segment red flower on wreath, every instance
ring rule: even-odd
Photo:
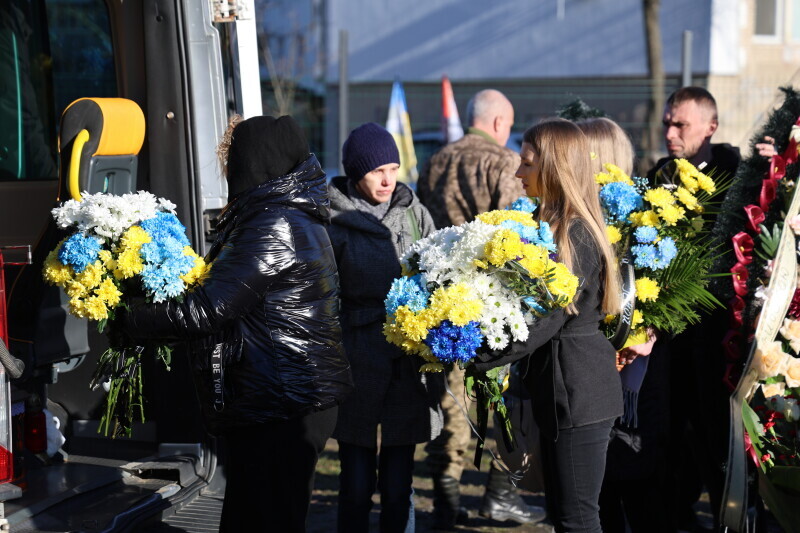
[[[731,329],[726,334],[722,342],[723,351],[729,361],[738,361],[741,357],[741,351],[740,347],[741,339],[741,333],[735,329]]]
[[[800,318],[800,289],[797,289],[794,294],[791,302],[789,308],[787,315],[791,318],[795,319]]]
[[[772,157],[770,165],[769,178],[773,180],[780,180],[785,176],[787,163],[783,157],[777,154]]]
[[[753,259],[752,254],[754,247],[754,242],[751,236],[745,232],[741,232],[732,237],[734,252],[739,263],[746,265],[751,263]]]
[[[745,212],[747,216],[747,228],[758,235],[761,231],[759,225],[763,223],[766,218],[762,209],[757,205],[751,204],[744,207]]]
[[[737,263],[729,270],[733,274],[732,279],[734,290],[738,296],[745,296],[747,293],[747,282],[749,277],[749,273],[745,265]]]
[[[775,199],[777,194],[777,190],[776,181],[769,178],[762,180],[762,185],[759,202],[762,211],[767,212],[769,211],[770,206]]]
[[[734,295],[732,299],[729,301],[730,317],[730,324],[732,328],[738,328],[742,326],[743,322],[743,313],[745,306],[745,302],[739,295]]]

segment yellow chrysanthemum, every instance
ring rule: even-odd
[[[141,245],[152,241],[150,237],[140,226],[131,226],[123,235],[117,248],[118,254],[114,271],[114,276],[118,279],[127,279],[141,272],[144,267],[140,254]]]
[[[84,318],[87,316],[85,310],[85,303],[83,299],[76,297],[72,297],[69,302],[69,309],[71,314],[80,318]]]
[[[605,324],[610,324],[616,321],[617,317],[617,315],[611,314],[607,314],[603,320]]]
[[[75,299],[79,299],[83,298],[89,294],[89,290],[82,284],[76,281],[68,281],[64,286],[64,290],[69,297]]]
[[[144,265],[138,248],[126,248],[117,256],[116,263],[116,267],[113,272],[114,276],[118,279],[127,279],[143,271]]]
[[[697,181],[700,188],[704,191],[708,193],[712,193],[716,191],[716,188],[714,180],[705,174],[699,172],[697,176]]]
[[[468,286],[458,283],[446,288],[438,288],[431,296],[428,309],[422,310],[420,314],[429,311],[435,319],[428,324],[428,329],[442,320],[447,319],[459,326],[465,325],[471,321],[479,319],[483,308],[483,304],[480,299],[476,298],[473,292]]]
[[[633,330],[632,331],[623,346],[625,348],[641,344],[648,342],[648,337],[646,329],[647,328],[641,327]]]
[[[595,182],[601,186],[614,182],[614,178],[608,173],[603,172],[599,172],[594,175]]]
[[[606,232],[608,239],[611,244],[614,244],[620,241],[622,237],[622,235],[620,231],[617,227],[613,226],[606,226]]]
[[[547,286],[549,291],[558,298],[565,298],[564,305],[567,305],[573,299],[578,286],[578,277],[571,273],[567,267],[562,263],[554,262],[551,267],[553,271],[551,277],[547,281]]]
[[[694,211],[699,207],[698,201],[696,197],[690,192],[685,188],[679,186],[676,190],[674,194],[677,199],[686,206],[687,209]]]
[[[499,229],[494,235],[490,241],[485,245],[484,252],[485,256],[489,263],[497,267],[502,266],[507,262],[522,256],[522,243],[519,235],[515,232],[509,229]]]
[[[646,210],[648,211],[636,212],[629,214],[629,219],[635,227],[644,226],[652,226],[654,227],[659,225],[660,221],[658,214],[652,210]]]
[[[189,256],[194,258],[194,264],[192,269],[186,274],[181,276],[181,279],[190,287],[197,283],[205,274],[208,268],[208,267],[203,258],[198,255],[190,246],[186,246],[183,251],[184,255]]]
[[[405,339],[408,339],[415,342],[419,342],[428,336],[428,326],[424,316],[421,317],[407,306],[403,305],[398,307],[395,314],[396,323]]]
[[[488,269],[490,265],[486,262],[482,260],[478,259],[474,259],[473,261],[473,265],[478,268],[484,269]]]
[[[108,308],[103,300],[97,296],[90,296],[84,300],[84,309],[86,317],[92,320],[99,321],[108,318]]]
[[[606,163],[603,165],[613,179],[613,181],[619,182],[623,182],[629,185],[633,186],[634,184],[631,178],[619,167],[610,163]]]
[[[542,259],[536,258],[532,259],[524,258],[519,261],[519,264],[526,269],[531,276],[536,278],[544,276],[548,268],[549,262],[547,259]]]
[[[642,302],[655,301],[658,297],[661,288],[658,286],[657,282],[647,277],[641,277],[635,281],[636,293],[637,299]]]
[[[538,225],[533,219],[531,213],[514,210],[494,210],[477,215],[476,219],[488,224],[499,226],[503,222],[508,220],[517,222],[525,226],[538,227]]]
[[[671,205],[673,206],[666,206],[660,209],[658,213],[667,225],[673,226],[685,215],[685,211],[682,207]]]
[[[74,278],[74,270],[70,266],[62,264],[58,258],[58,253],[60,246],[49,253],[44,263],[43,274],[45,281],[53,285],[62,286]]]
[[[105,277],[98,288],[95,291],[96,296],[103,300],[109,308],[113,309],[119,304],[122,294],[118,289],[116,285],[111,278]]]
[[[651,189],[645,192],[644,199],[649,202],[652,206],[661,208],[675,204],[675,199],[672,193],[664,187],[656,187],[658,188]]]
[[[644,318],[640,310],[636,309],[633,314],[632,319],[632,326],[635,327],[639,326],[644,320]]]
[[[96,288],[100,283],[105,270],[100,260],[96,260],[93,264],[88,265],[81,273],[75,275],[74,280],[90,290]]]

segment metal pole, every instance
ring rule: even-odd
[[[682,51],[682,86],[684,87],[692,85],[692,67],[691,63],[692,49],[692,31],[688,30],[683,30]]]
[[[348,34],[347,30],[340,30],[339,38],[339,128],[337,158],[339,161],[339,173],[344,176],[344,170],[339,155],[341,152],[341,148],[348,134],[349,118],[348,101],[349,103],[349,92],[348,67],[347,63],[348,57]]]

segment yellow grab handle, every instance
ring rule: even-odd
[[[84,129],[77,134],[73,143],[72,152],[70,157],[69,180],[69,190],[71,197],[77,201],[81,201],[81,194],[79,188],[79,179],[80,161],[83,148],[90,137],[88,130]]]

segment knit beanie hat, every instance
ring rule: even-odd
[[[229,150],[227,164],[227,175],[229,191],[229,199],[246,190],[289,173],[309,156],[310,150],[304,134],[298,124],[289,115],[276,118],[269,116],[258,116],[247,119],[234,127]]]
[[[342,162],[345,173],[348,178],[355,181],[361,180],[364,175],[381,166],[390,163],[400,164],[400,155],[395,140],[386,129],[375,123],[365,123],[352,131],[345,142],[342,149]]]

